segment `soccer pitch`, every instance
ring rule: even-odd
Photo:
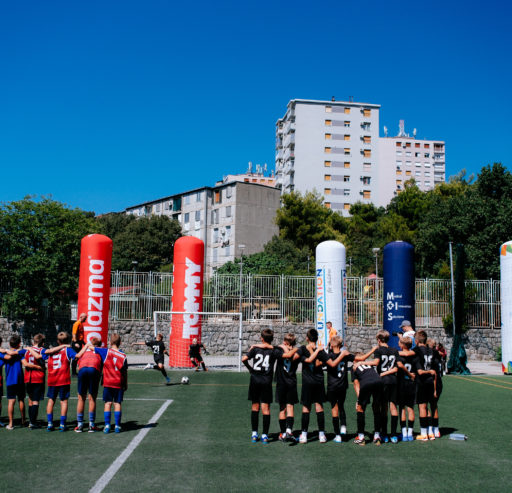
[[[329,405],[325,406],[328,443],[320,444],[316,438],[316,415],[311,416],[309,444],[282,444],[277,439],[278,425],[276,404],[272,405],[271,442],[252,444],[250,440],[250,404],[247,400],[249,374],[228,372],[170,372],[172,382],[178,382],[184,374],[190,376],[191,384],[165,386],[160,373],[129,370],[129,387],[123,407],[123,433],[105,435],[101,433],[74,433],[76,400],[71,400],[68,416],[69,432],[21,429],[18,425],[14,431],[1,430],[1,449],[0,474],[3,491],[54,491],[58,489],[75,492],[100,491],[101,487],[110,492],[153,491],[325,491],[351,489],[357,491],[509,491],[512,481],[512,433],[510,422],[512,403],[512,378],[495,376],[448,376],[444,378],[444,389],[440,402],[440,427],[445,436],[435,441],[359,446],[353,443],[356,421],[354,391],[349,389],[346,406],[349,436],[342,445],[333,442]],[[450,441],[447,435],[454,431],[468,435],[468,441]],[[368,432],[373,430],[373,415],[369,407],[366,420]],[[300,427],[300,407],[296,406],[295,428]],[[100,410],[97,421],[102,426],[102,404],[98,401]],[[4,396],[2,417],[6,414],[7,403]],[[43,405],[38,417],[45,417]]]

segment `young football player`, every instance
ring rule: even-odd
[[[4,364],[4,359],[1,358],[1,355],[0,357],[0,415],[1,417],[2,407],[3,387],[2,368]],[[4,427],[5,425],[1,420],[0,423],[0,427]],[[0,336],[0,348],[3,341],[3,340]]]
[[[261,443],[268,443],[269,439],[268,435],[270,426],[270,405],[272,402],[272,382],[274,366],[276,355],[274,348],[271,344],[273,340],[274,332],[270,329],[266,328],[261,331],[261,344],[251,347],[248,353],[242,357],[242,363],[246,366],[250,373],[250,382],[248,396],[248,400],[252,401],[251,412],[251,425],[252,429],[251,440],[255,444],[258,440],[258,425],[260,406],[263,416],[263,426],[261,438]]]
[[[125,353],[120,350],[121,338],[118,334],[112,334],[110,341],[110,349],[93,346],[88,344],[88,349],[93,349],[95,353],[99,354],[103,363],[103,380],[104,390],[103,394],[104,408],[104,416],[105,426],[103,432],[107,435],[110,431],[111,414],[112,402],[114,405],[115,433],[121,433],[122,404],[124,393],[127,389],[127,357]]]
[[[153,352],[154,364],[148,363],[144,370],[149,369],[153,369],[157,370],[161,372],[165,379],[167,384],[170,384],[170,379],[168,376],[164,366],[164,354],[170,355],[167,351],[163,342],[163,336],[160,332],[156,337],[156,339],[144,342],[136,342],[132,345],[145,345],[151,348]]]
[[[29,350],[27,351],[22,361],[23,366],[25,371],[24,378],[26,389],[28,396],[28,406],[29,428],[34,429],[38,427],[37,420],[40,400],[44,400],[45,380],[45,364],[42,358],[36,359]],[[45,338],[43,334],[40,333],[33,336],[33,344],[30,349],[40,355],[43,349]]]
[[[279,419],[280,431],[279,440],[286,441],[294,440],[293,434],[294,416],[294,405],[298,403],[297,382],[296,373],[299,362],[298,360],[295,335],[287,332],[281,345],[275,348],[276,356],[276,368],[275,372],[276,388],[276,400],[279,405]]]
[[[413,435],[415,415],[414,409],[416,393],[416,354],[410,350],[412,346],[412,340],[408,337],[403,337],[399,343],[401,350],[398,358],[397,365],[399,369],[397,380],[398,380],[398,396],[402,434],[402,441],[414,441]]]
[[[92,433],[100,430],[95,426],[96,412],[96,402],[101,374],[102,361],[100,355],[95,353],[93,350],[87,348],[80,358],[77,357],[78,363],[78,391],[77,414],[77,425],[73,431],[79,433],[83,432],[84,424],[84,417],[85,401],[88,394],[89,424],[88,432]],[[91,344],[95,347],[101,347],[101,340],[98,338],[91,338]]]
[[[302,381],[301,402],[303,406],[302,411],[302,431],[298,442],[303,444],[307,443],[308,431],[311,408],[314,402],[317,418],[319,443],[325,443],[327,440],[325,433],[325,418],[323,404],[326,399],[324,380],[324,376],[322,366],[326,364],[328,357],[321,344],[317,344],[318,338],[318,333],[316,329],[312,328],[307,331],[306,338],[307,345],[301,346],[298,351],[299,360],[302,364]]]
[[[53,417],[53,411],[57,396],[60,398],[60,422],[59,431],[63,432],[67,431],[66,420],[67,422],[68,400],[70,396],[71,370],[71,361],[77,357],[77,353],[69,346],[71,338],[68,332],[59,332],[57,336],[57,341],[59,346],[49,349],[42,349],[40,356],[47,362],[48,376],[48,384],[47,395],[48,399],[47,408],[47,431],[50,432],[54,430]],[[85,345],[78,354],[81,355],[85,350]]]
[[[201,355],[201,349],[203,349],[207,355],[208,353],[205,347],[202,343],[198,343],[198,339],[193,337],[192,344],[189,348],[189,357],[193,365],[197,369],[194,371],[199,371],[199,366],[200,364],[204,371],[208,371]]]
[[[433,353],[432,349],[426,345],[427,335],[423,329],[415,333],[416,345],[414,351],[417,357],[416,362],[416,367],[418,376],[417,393],[417,403],[419,408],[420,434],[415,439],[423,441],[434,440],[435,436],[429,420],[427,411],[429,406],[433,417],[435,415],[436,407],[436,386],[437,374],[434,368]]]
[[[436,342],[432,339],[427,339],[427,345],[433,350],[433,366],[436,372],[436,392],[434,396],[434,401],[435,409],[434,413],[432,417],[432,430],[435,438],[440,438],[441,436],[439,428],[439,412],[438,405],[439,399],[443,389],[443,384],[442,380],[444,365],[443,357],[438,348],[439,346],[443,347],[442,344],[436,345]]]
[[[381,439],[379,431],[380,427],[380,404],[382,397],[383,382],[376,370],[374,365],[370,365],[363,361],[354,363],[352,370],[352,377],[357,398],[356,404],[357,422],[357,436],[353,442],[360,445],[365,445],[365,414],[366,408],[372,398],[372,403],[374,418],[374,433],[373,442],[376,446],[381,444]]]
[[[386,330],[379,330],[376,336],[378,347],[375,352],[373,363],[367,363],[376,365],[377,371],[381,377],[383,384],[382,399],[380,405],[380,413],[381,418],[380,435],[386,444],[390,439],[392,443],[398,443],[397,430],[398,420],[397,397],[397,384],[396,375],[398,370],[397,366],[398,350],[395,348],[389,347],[388,343],[390,335]],[[387,426],[388,406],[391,416],[391,423],[390,436],[387,435]]]

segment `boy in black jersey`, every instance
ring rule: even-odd
[[[202,343],[198,343],[198,338],[193,338],[192,342],[193,344],[189,346],[189,357],[192,363],[196,369],[195,371],[199,371],[199,365],[201,365],[204,371],[208,371],[206,367],[200,352],[202,348],[207,355],[208,353],[205,347]]]
[[[416,356],[414,352],[410,350],[412,346],[412,340],[408,337],[404,337],[399,341],[400,349],[397,365],[399,369],[398,376],[398,401],[399,405],[402,434],[402,441],[414,441],[413,434],[415,415],[414,408],[416,393]],[[408,426],[406,419],[407,412]]]
[[[383,388],[382,399],[380,403],[380,412],[381,420],[380,433],[377,433],[377,439],[383,439],[386,444],[390,439],[392,443],[397,443],[398,439],[396,433],[398,422],[397,395],[397,383],[396,376],[398,369],[396,364],[398,357],[398,350],[388,346],[390,334],[384,330],[379,330],[376,336],[378,347],[375,353],[373,362],[367,364],[376,364],[377,371],[381,378],[383,383]],[[389,438],[387,434],[387,422],[388,406],[391,414],[391,431]]]
[[[291,333],[287,333],[284,338],[283,344],[275,348],[276,356],[276,372],[275,376],[276,384],[276,399],[279,404],[279,417],[280,433],[279,438],[281,441],[294,440],[293,434],[294,414],[294,405],[298,403],[297,382],[296,373],[299,362],[298,360],[295,335]]]
[[[373,349],[366,355],[355,356],[346,350],[340,351],[343,344],[342,338],[336,335],[331,338],[330,342],[331,350],[328,354],[327,367],[327,399],[330,403],[332,408],[332,419],[335,436],[334,443],[342,443],[342,435],[346,435],[346,414],[344,409],[344,405],[348,383],[347,373],[351,364],[355,361],[361,361],[367,358],[373,353]]]
[[[149,369],[154,369],[160,371],[166,380],[166,384],[170,384],[170,379],[167,374],[164,365],[164,354],[170,355],[167,351],[163,342],[163,335],[159,333],[156,338],[156,340],[152,340],[144,342],[136,342],[132,345],[145,345],[152,349],[153,353],[154,359],[155,364],[148,363],[144,370]]]
[[[413,349],[417,356],[416,363],[416,367],[418,376],[417,397],[417,401],[419,409],[420,429],[420,434],[415,439],[424,441],[436,439],[429,421],[427,411],[428,405],[433,416],[435,415],[436,403],[435,397],[436,395],[436,385],[437,375],[434,369],[433,353],[432,349],[426,346],[427,336],[425,331],[421,330],[415,333],[416,347]]]
[[[299,443],[307,443],[307,436],[311,407],[314,402],[315,404],[319,434],[318,434],[320,443],[325,443],[327,440],[325,433],[325,419],[323,407],[323,403],[326,399],[325,392],[323,371],[322,367],[326,362],[328,358],[326,353],[319,343],[317,347],[318,333],[316,329],[309,329],[306,336],[307,345],[300,347],[298,351],[299,359],[302,364],[302,381],[301,402],[303,406],[302,415],[302,432],[299,439]]]
[[[365,362],[356,362],[353,366],[352,373],[352,377],[357,398],[356,406],[357,418],[357,436],[353,443],[361,445],[365,445],[365,436],[364,432],[365,426],[365,414],[366,406],[370,403],[370,399],[373,397],[372,405],[374,416],[374,443],[379,446],[381,443],[378,433],[380,424],[380,402],[382,398],[382,391],[383,385],[382,380],[375,369],[375,365],[370,365]]]
[[[273,331],[269,328],[261,330],[261,336],[262,344],[253,346],[250,348],[249,352],[242,357],[242,362],[248,369],[251,375],[249,389],[248,398],[252,403],[251,411],[252,441],[254,443],[258,441],[258,431],[259,411],[261,406],[263,417],[263,432],[261,438],[261,443],[268,443],[269,440],[268,435],[270,424],[270,405],[272,402],[272,380],[276,353],[271,343],[273,340]],[[252,366],[248,363],[252,360]]]
[[[432,429],[429,433],[432,431],[435,438],[441,438],[439,427],[439,419],[438,402],[443,389],[443,384],[442,379],[444,363],[443,358],[437,348],[436,342],[432,339],[427,339],[427,346],[431,348],[433,352],[433,366],[436,373],[436,392],[434,396],[435,405],[435,409],[434,413],[432,417]]]

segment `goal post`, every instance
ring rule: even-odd
[[[201,336],[197,339],[203,343],[211,354],[224,356],[236,354],[238,357],[237,365],[239,373],[241,369],[242,345],[243,336],[242,313],[238,312],[215,312],[171,311],[155,311],[153,314],[153,325],[155,338],[159,332],[164,335],[165,340],[169,341],[171,333],[173,329],[173,318],[177,319],[176,324],[181,326],[183,322],[184,317],[199,317],[201,326]],[[233,354],[233,346],[237,348]]]

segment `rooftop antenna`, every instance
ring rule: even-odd
[[[332,96],[331,101],[334,102],[335,102],[335,96]]]
[[[405,127],[404,120],[399,120],[399,132],[398,137],[404,137],[406,136],[404,128]]]
[[[387,126],[384,126],[384,132],[386,138],[388,135],[388,130]]]
[[[264,163],[264,168],[263,166],[264,175],[267,171],[267,163]]]
[[[353,96],[349,96],[349,102],[353,102]]]
[[[413,135],[415,138],[417,134],[417,130],[415,127],[413,130]]]
[[[252,171],[252,163],[250,160],[248,163],[248,168],[247,172],[250,174]]]

